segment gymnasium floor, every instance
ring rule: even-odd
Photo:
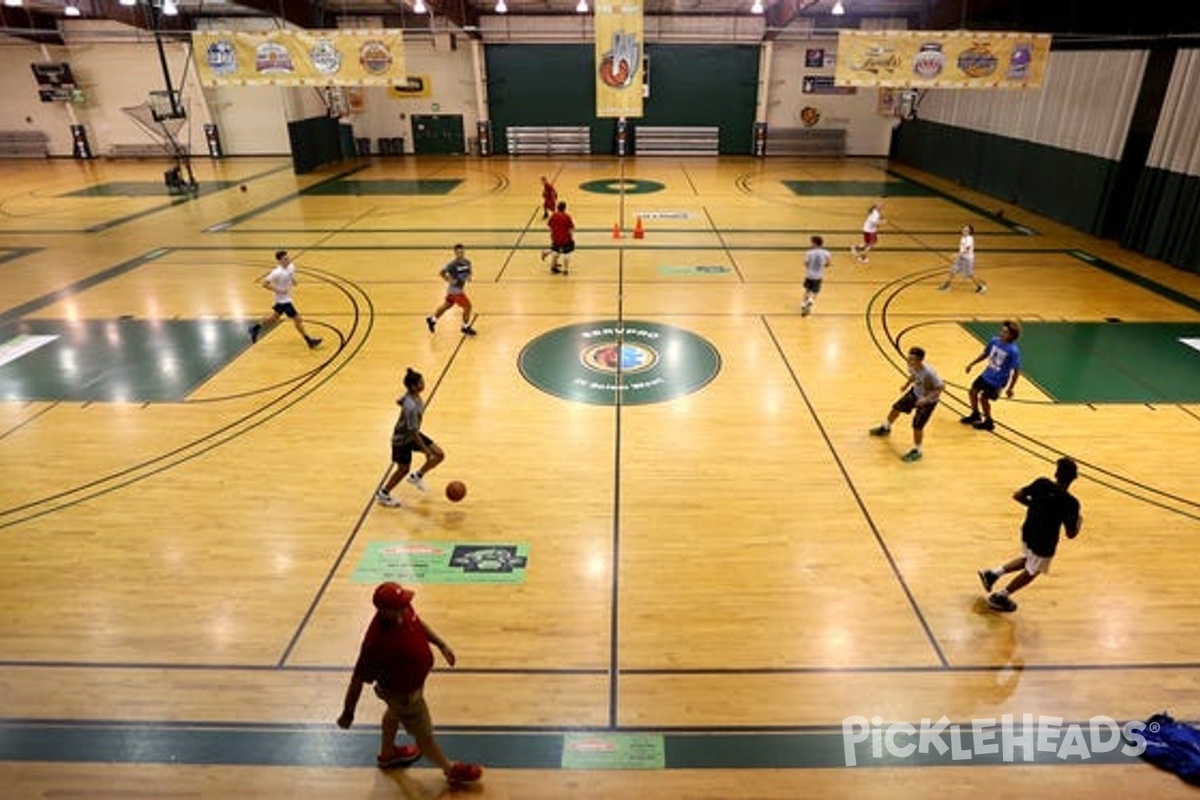
[[[333,725],[379,579],[413,585],[417,611],[456,648],[458,668],[439,663],[426,691],[446,751],[488,767],[483,784],[461,792],[503,798],[695,798],[914,797],[964,789],[1011,797],[1192,796],[1185,785],[1113,747],[1083,755],[1057,747],[874,755],[869,738],[847,749],[846,722],[958,724],[965,740],[1010,714],[1019,733],[1140,720],[1160,710],[1200,720],[1200,601],[1194,592],[1200,535],[1200,279],[934,178],[874,159],[495,159],[377,158],[296,177],[285,159],[196,161],[199,195],[167,195],[160,162],[0,162],[0,775],[5,797],[436,797],[450,791],[435,768],[382,773],[373,766],[380,704],[367,692],[350,732]],[[1021,509],[1010,497],[1067,453],[1080,462],[1084,530],[1004,616],[988,611],[974,571],[1017,555]],[[425,430],[449,453],[424,495],[404,485],[399,510],[374,505],[406,366],[427,377]],[[994,433],[958,425],[971,379],[963,368],[1006,318],[1022,320],[1025,369],[1014,400],[997,401]],[[948,385],[917,464],[900,462],[911,436],[903,418],[887,440],[869,437],[904,383],[902,352],[919,343]],[[310,351],[287,324],[251,344],[245,330],[271,304],[256,282],[286,247],[301,269],[296,302],[322,346]],[[422,319],[442,300],[437,272],[460,241],[474,263],[478,337],[460,337],[454,309],[431,336]],[[576,222],[578,248],[568,277],[550,275],[538,253],[546,244],[538,176],[552,177]],[[835,256],[813,315],[799,315],[804,249],[820,233]],[[964,223],[975,225],[982,295],[962,283],[939,293]],[[868,206],[882,198],[886,223],[868,265],[848,255]],[[462,504],[448,503],[440,488],[457,478],[470,487]]]

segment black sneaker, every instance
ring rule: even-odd
[[[550,270],[552,274],[560,274],[564,271],[557,265],[553,265]]]
[[[323,340],[320,338],[311,337],[306,340],[309,348],[314,349],[318,347],[322,342]]]
[[[989,417],[977,422],[973,423],[973,427],[977,430],[988,431],[994,430],[994,421]]]
[[[977,412],[973,412],[960,418],[960,423],[965,424],[973,424],[982,420],[981,415]]]
[[[248,331],[252,344],[256,342],[261,333],[262,325],[257,323],[250,326]]]
[[[990,592],[1000,576],[989,570],[984,569],[977,572],[977,574],[986,592]]]
[[[1008,613],[1013,612],[1017,609],[1017,604],[1007,595],[997,593],[990,594],[987,601],[990,609],[1000,612]]]
[[[468,336],[474,336],[478,334],[472,327],[468,325],[460,328],[461,333]]]
[[[434,333],[436,329],[436,318],[429,316],[425,320],[430,333]]]

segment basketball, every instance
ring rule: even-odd
[[[448,483],[446,487],[446,497],[453,502],[459,502],[466,496],[467,488],[463,482],[456,480]]]
[[[249,190],[248,189],[247,185],[243,184],[242,183],[239,188],[241,192],[245,192]]]

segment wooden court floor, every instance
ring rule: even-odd
[[[459,665],[433,673],[426,692],[446,750],[489,770],[472,795],[501,798],[700,798],[919,797],[962,790],[1004,797],[1193,796],[1180,781],[1117,751],[1065,758],[1052,744],[1028,762],[983,755],[873,758],[867,741],[850,768],[843,728],[851,718],[915,725],[943,718],[970,731],[1006,715],[1046,727],[1143,720],[1157,711],[1200,720],[1200,498],[1194,465],[1200,444],[1200,279],[1008,205],[881,160],[409,158],[363,161],[296,177],[285,159],[197,160],[198,196],[168,196],[159,162],[0,161],[0,783],[3,797],[438,797],[450,791],[433,768],[384,774],[373,767],[379,704],[368,692],[348,733],[333,724],[381,576],[413,584],[417,609],[457,650]],[[1021,509],[1010,497],[1067,453],[1078,461],[1085,528],[1005,616],[988,611],[975,571],[1018,555]],[[449,454],[423,494],[404,484],[398,510],[374,505],[405,367],[426,375],[426,430]],[[1026,373],[989,434],[959,424],[971,379],[964,369],[1003,319],[1022,320]],[[912,438],[904,417],[886,440],[870,437],[904,383],[902,353],[917,344],[948,384],[917,464],[899,460]],[[320,347],[311,351],[286,324],[251,345],[245,330],[271,304],[256,281],[286,247],[301,269],[296,301]],[[477,338],[461,337],[456,308],[430,334],[423,319],[443,298],[438,272],[459,242],[473,261]],[[570,276],[548,273],[539,176],[552,178],[578,227]],[[812,316],[800,316],[804,251],[819,233],[835,256]],[[965,223],[975,226],[982,295],[963,283],[938,292]],[[849,256],[869,205],[883,199],[885,223],[868,265]],[[440,490],[451,478],[467,482],[468,498],[451,505]]]

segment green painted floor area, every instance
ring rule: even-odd
[[[87,187],[60,195],[62,197],[155,197],[168,195],[179,196],[169,191],[164,181],[153,182],[116,181]],[[226,181],[215,180],[199,182],[199,195],[211,194],[238,186],[238,181]]]
[[[165,402],[180,401],[250,345],[246,323],[232,320],[149,320],[121,319],[70,322],[58,320],[25,320],[0,327],[0,400],[139,402]]]
[[[801,769],[863,767],[981,766],[1011,763],[1071,765],[1138,764],[1139,759],[1126,750],[1115,732],[1094,740],[1087,723],[1054,723],[1004,729],[997,725],[975,727],[969,722],[925,736],[916,731],[897,731],[876,754],[873,739],[863,735],[846,738],[840,728],[808,731],[619,732],[598,730],[590,737],[599,740],[621,736],[662,737],[662,766],[613,759],[610,765],[593,764],[591,768],[626,769],[649,768],[684,769]],[[144,724],[78,721],[0,721],[0,761],[289,766],[373,767],[378,735],[374,715],[364,714],[364,721],[346,732],[332,726],[303,726],[185,723]],[[587,731],[441,732],[437,734],[443,749],[454,758],[481,763],[492,769],[563,769],[574,764],[563,748],[568,738]],[[429,762],[419,762],[417,768],[430,768]]]
[[[1200,327],[1200,323],[1110,323],[1025,323],[1018,343],[1022,357],[1022,374],[1058,402],[1095,404],[1112,403],[1200,403]],[[983,343],[998,333],[1000,321],[975,321],[963,324],[964,328]]]
[[[864,197],[874,198],[891,196],[920,197],[930,197],[939,196],[939,192],[909,181],[812,181],[786,180],[781,182],[795,194],[803,196]]]
[[[411,196],[416,195],[447,195],[463,182],[458,179],[418,179],[416,180],[337,180],[324,182],[303,190],[302,194],[326,196],[389,195]]]

